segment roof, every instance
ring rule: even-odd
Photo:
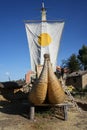
[[[71,73],[68,75],[66,76],[68,77],[72,77],[81,76],[87,74],[87,71],[80,71],[82,70]]]

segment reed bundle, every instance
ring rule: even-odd
[[[44,57],[44,65],[41,73],[39,78],[34,84],[32,88],[30,93],[29,94],[29,101],[34,104],[37,105],[35,104],[40,104],[45,103],[43,102],[47,99],[45,98],[49,98],[47,100],[50,102],[48,103],[54,104],[58,104],[63,102],[65,98],[65,95],[64,90],[63,90],[59,80],[58,80],[53,71],[50,61],[49,55],[47,54],[45,54]]]
[[[44,64],[44,65],[41,73],[39,78],[34,84],[30,93],[29,94],[29,101],[34,104],[41,104],[45,101],[47,92],[48,78],[48,68],[47,61],[48,59],[45,54],[44,59],[45,57]]]
[[[54,104],[58,104],[63,102],[65,98],[65,94],[60,82],[56,76],[53,71],[52,66],[49,60],[48,65],[48,80],[49,78],[48,83],[48,99],[50,103]]]

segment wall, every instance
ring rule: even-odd
[[[84,89],[87,85],[87,74],[84,74],[82,77],[82,88]]]
[[[71,85],[78,89],[81,89],[82,87],[82,76],[77,76],[73,77],[68,77],[66,80],[66,84],[67,86]]]

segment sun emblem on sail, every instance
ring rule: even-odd
[[[50,35],[47,33],[43,33],[38,36],[38,41],[39,45],[43,47],[47,46],[51,43],[52,39]]]

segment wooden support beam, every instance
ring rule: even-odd
[[[63,107],[64,117],[65,122],[68,118],[68,111],[67,113],[68,109],[68,108],[70,105],[66,103],[61,103],[63,104],[41,104],[35,105],[39,107],[40,106],[44,106],[42,107],[47,106],[53,106],[51,107],[55,106],[56,108],[56,106]],[[29,108],[29,118],[30,120],[34,120],[35,118],[35,106],[33,105],[31,104]]]
[[[64,120],[67,120],[68,118],[68,112],[67,114],[68,106],[66,105],[63,106],[64,112]]]
[[[35,107],[32,105],[31,104],[29,111],[29,118],[30,120],[34,120],[35,114]]]

